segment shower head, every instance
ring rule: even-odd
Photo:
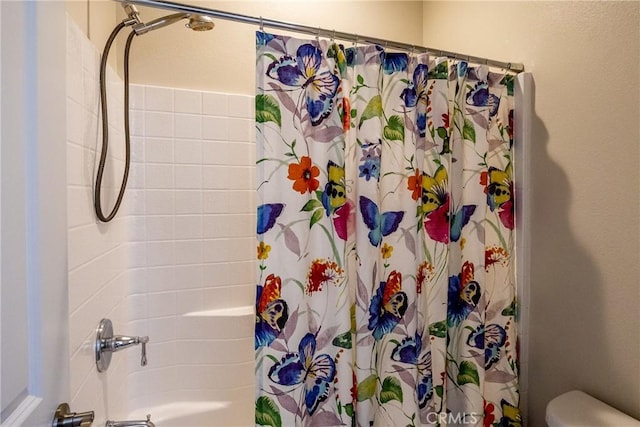
[[[133,26],[133,30],[138,35],[144,34],[153,30],[161,28],[170,25],[183,19],[188,19],[188,23],[185,26],[195,31],[204,31],[214,29],[214,24],[211,18],[201,15],[182,13],[176,13],[153,20],[148,23],[141,23]]]
[[[194,15],[189,15],[189,21],[185,26],[195,31],[205,31],[212,30],[215,25],[212,19],[208,16],[200,15],[192,14]]]

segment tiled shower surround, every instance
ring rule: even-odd
[[[127,306],[131,329],[138,335],[149,335],[155,344],[149,347],[149,366],[140,369],[137,355],[130,356],[129,399],[134,408],[178,401],[235,401],[232,411],[251,414],[253,403],[253,318],[251,311],[255,298],[255,204],[254,197],[255,145],[253,141],[253,97],[145,86],[132,86],[132,145],[136,146],[132,167],[131,241],[129,255],[133,274]],[[238,314],[230,308],[244,307]],[[246,420],[246,426],[253,422],[251,417]]]
[[[222,404],[209,425],[253,425],[253,306],[255,299],[255,152],[252,96],[236,95],[136,85],[131,86],[132,163],[124,204],[113,223],[99,224],[94,216],[92,198],[96,149],[99,145],[98,51],[70,19],[67,38],[68,182],[68,231],[71,385],[71,408],[90,408],[96,411],[95,425],[103,425],[106,419],[144,418],[146,408],[187,403],[217,402]],[[140,346],[113,354],[111,366],[106,373],[98,374],[93,357],[95,328],[102,317],[112,318],[116,335],[149,335],[147,367],[140,367]],[[108,210],[118,190],[123,162],[122,80],[108,71],[112,154],[108,162],[104,190]]]

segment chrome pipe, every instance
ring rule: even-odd
[[[170,10],[179,12],[196,14],[238,22],[279,29],[322,37],[337,39],[359,43],[369,43],[412,52],[427,52],[439,56],[444,56],[452,58],[505,69],[516,73],[523,72],[525,68],[522,63],[506,62],[427,47],[415,45],[351,33],[314,27],[258,17],[222,11],[163,0],[114,0],[123,3],[133,3],[138,5]]]

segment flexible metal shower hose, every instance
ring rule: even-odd
[[[129,35],[126,42],[124,56],[124,121],[125,143],[125,160],[124,171],[119,192],[113,208],[109,214],[105,216],[103,212],[101,198],[101,193],[104,170],[108,153],[109,131],[106,85],[106,69],[108,56],[111,46],[117,35],[126,25],[124,22],[117,25],[110,35],[105,45],[100,65],[100,93],[102,125],[102,144],[99,162],[97,170],[94,191],[94,206],[96,215],[101,222],[109,222],[114,218],[120,207],[124,194],[128,178],[130,165],[130,137],[129,114],[129,55],[131,43],[136,34],[133,30]]]

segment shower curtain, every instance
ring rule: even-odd
[[[377,45],[345,47],[327,40],[305,40],[257,32],[257,92],[256,96],[258,274],[255,333],[256,425],[275,426],[402,426],[437,425],[520,426],[514,269],[513,76],[462,61],[419,54],[389,52]]]

